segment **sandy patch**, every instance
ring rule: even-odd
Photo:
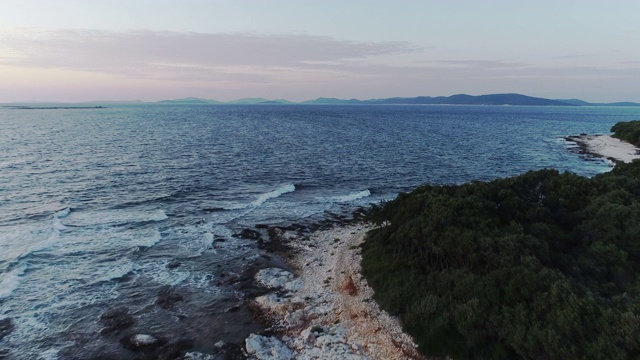
[[[582,135],[578,136],[567,137],[567,140],[574,141],[585,148],[587,152],[593,155],[603,157],[628,163],[636,159],[640,158],[640,149],[631,144],[612,137],[609,135]]]

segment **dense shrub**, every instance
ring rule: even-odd
[[[637,121],[621,122],[614,125],[610,130],[614,133],[612,136],[628,142],[636,146],[640,146],[640,120],[635,120]]]
[[[367,218],[381,227],[371,232],[363,246],[363,271],[376,293],[375,298],[387,311],[399,316],[405,328],[415,339],[424,353],[433,356],[449,356],[458,359],[640,359],[640,160],[630,164],[620,164],[612,171],[590,179],[553,170],[530,172],[517,177],[497,180],[488,183],[476,182],[458,186],[423,186],[408,194],[400,194],[395,200],[371,208]]]

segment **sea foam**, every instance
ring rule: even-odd
[[[288,184],[270,192],[265,193],[261,195],[254,201],[251,204],[252,207],[257,207],[261,205],[270,199],[278,197],[286,193],[294,192],[296,189],[294,184]]]
[[[17,268],[5,274],[0,275],[0,299],[8,297],[20,284],[21,278],[24,273],[26,269],[26,266],[22,266],[24,267]]]
[[[333,202],[349,202],[370,196],[371,194],[370,190],[366,189],[366,190],[361,191],[342,196],[335,196],[328,199]]]

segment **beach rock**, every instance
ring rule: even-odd
[[[173,307],[176,303],[184,300],[183,296],[170,286],[168,285],[162,288],[159,292],[156,302],[161,308],[165,309],[169,309]]]
[[[328,327],[317,326],[311,326],[302,331],[299,338],[296,339],[295,346],[302,349],[296,358],[308,360],[315,359],[340,360],[344,359],[353,360],[363,360],[368,358],[357,353],[360,347],[353,347],[346,343],[345,332],[343,328],[338,326]]]
[[[260,284],[268,288],[275,289],[280,289],[290,291],[296,291],[302,288],[303,284],[301,280],[297,278],[290,272],[277,268],[269,268],[265,269],[261,269],[255,276],[256,281]]]
[[[120,341],[126,348],[135,351],[146,350],[150,350],[155,349],[165,344],[166,341],[157,337],[153,335],[147,334],[133,334],[128,336],[127,336]]]
[[[1,340],[7,335],[13,331],[14,327],[13,321],[9,318],[5,318],[5,319],[0,320],[0,340]]]
[[[261,237],[261,233],[255,230],[251,229],[244,229],[239,233],[235,234],[232,236],[237,237],[242,239],[253,240],[259,240]]]
[[[296,328],[300,326],[304,323],[304,314],[301,310],[297,310],[295,311],[286,313],[284,317],[284,320],[289,328]]]
[[[105,327],[101,330],[101,334],[103,335],[111,333],[118,333],[121,331],[130,327],[135,323],[135,319],[128,313],[128,309],[125,307],[117,307],[109,309],[103,313],[100,317],[100,323]]]
[[[246,354],[242,346],[238,344],[228,343],[220,341],[213,345],[218,354],[222,355],[225,360],[246,360],[247,358]]]
[[[289,360],[294,358],[294,352],[290,349],[281,341],[274,337],[268,337],[254,334],[250,334],[248,338],[245,341],[245,346],[248,353],[259,360]]]

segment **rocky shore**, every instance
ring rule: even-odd
[[[245,340],[245,350],[250,358],[259,360],[276,359],[423,359],[410,337],[404,334],[398,321],[379,308],[372,298],[373,292],[361,274],[360,263],[361,258],[359,246],[363,240],[368,228],[360,223],[345,225],[338,225],[326,230],[319,230],[307,235],[289,231],[279,234],[281,240],[290,247],[289,253],[294,255],[291,261],[292,271],[276,268],[261,269],[255,275],[256,282],[271,291],[250,301],[256,313],[262,313],[270,327],[264,334],[252,334]]]
[[[580,148],[581,153],[592,155],[592,156],[606,158],[613,161],[621,161],[627,163],[639,158],[640,158],[640,149],[631,144],[612,137],[609,135],[594,135],[581,134],[581,135],[564,137],[564,139],[571,142],[575,142]]]

